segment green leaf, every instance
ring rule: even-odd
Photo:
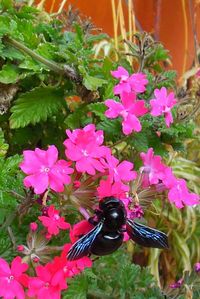
[[[149,146],[148,137],[146,133],[142,132],[138,133],[135,133],[131,139],[131,140],[130,144],[139,152],[144,152],[142,151],[146,152],[148,150]]]
[[[2,68],[2,70],[0,72],[0,82],[4,84],[16,83],[18,81],[19,77],[19,72],[16,66],[15,66],[11,64],[5,64]]]
[[[83,79],[83,83],[85,87],[89,90],[95,91],[96,90],[104,84],[108,83],[107,82],[106,80],[99,78],[91,76],[87,74]]]
[[[41,121],[46,121],[48,117],[52,116],[58,112],[62,108],[64,104],[64,97],[63,93],[60,89],[56,89],[52,87],[37,87],[29,92],[21,95],[15,102],[13,107],[11,109],[12,114],[10,118],[10,127],[15,129],[24,127],[31,123],[31,124],[35,124]]]
[[[78,276],[77,276],[69,281],[69,287],[66,292],[67,293],[63,294],[63,299],[86,299],[87,292],[88,286],[88,281],[86,276],[84,275],[86,274],[82,274]]]
[[[4,36],[3,35],[15,33],[17,29],[17,23],[12,19],[11,18],[9,15],[0,15],[0,36]]]
[[[107,108],[104,103],[99,102],[97,103],[92,103],[88,105],[89,112],[90,111],[94,113],[94,114],[100,118],[101,121],[102,119],[102,121],[106,119],[105,112]]]
[[[108,119],[106,118],[105,120],[100,122],[97,126],[97,129],[100,129],[104,131],[107,140],[115,141],[119,140],[122,136],[122,130],[121,123],[121,119]]]
[[[87,37],[87,41],[88,43],[100,41],[100,40],[105,39],[109,37],[108,35],[103,33],[104,34],[94,35],[90,35]]]
[[[17,192],[21,193],[23,190],[23,184],[22,182],[23,176],[19,169],[19,163],[21,162],[22,158],[21,156],[17,155],[5,159],[1,157],[0,160],[0,212],[2,208],[9,210],[14,210],[17,204],[16,199],[10,192],[11,191]]]
[[[35,30],[33,23],[29,20],[23,19],[17,21],[17,30],[22,34],[23,38],[23,44],[27,45],[28,47],[32,49],[36,48],[40,41],[39,37],[36,35]]]
[[[12,8],[12,2],[14,1],[10,0],[1,0],[0,7],[1,10],[8,10],[6,9]]]
[[[72,113],[67,116],[64,122],[67,127],[67,128],[74,129],[75,129],[82,126],[88,118],[87,119],[87,114],[88,110],[87,106],[83,106],[85,105],[82,106],[75,110],[76,111]]]
[[[25,57],[23,53],[9,45],[2,45],[3,46],[2,51],[0,48],[1,56],[4,60],[6,58],[12,60],[10,61],[15,60],[25,60]],[[1,46],[1,43],[0,45]]]
[[[19,19],[20,18],[26,19],[30,20],[33,20],[35,17],[40,11],[37,9],[35,8],[37,7],[29,6],[23,5],[25,6],[22,6],[20,10],[16,12],[16,13]]]
[[[4,135],[2,129],[0,129],[0,157],[4,157],[6,154],[9,147],[10,146],[6,143],[5,142]]]

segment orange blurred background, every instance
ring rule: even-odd
[[[141,27],[145,31],[153,33],[157,40],[161,41],[165,47],[169,50],[172,58],[173,68],[177,70],[180,77],[186,70],[191,68],[194,61],[195,52],[194,39],[194,27],[197,34],[198,41],[200,37],[200,0],[132,0],[134,9],[135,16]],[[67,9],[69,5],[73,5],[74,8],[78,8],[82,15],[91,17],[91,21],[95,24],[97,28],[102,28],[103,32],[107,33],[111,36],[113,36],[113,18],[112,13],[111,0],[101,0],[97,1],[89,0],[67,0],[64,7]],[[45,8],[47,11],[56,12],[59,8],[61,0],[45,0]],[[128,18],[127,1],[123,0],[122,3],[125,17]],[[115,0],[116,5],[121,0]],[[36,0],[36,4],[41,1]]]

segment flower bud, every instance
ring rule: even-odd
[[[195,263],[194,268],[195,272],[199,273],[200,271],[200,262],[196,262],[198,263]]]
[[[18,245],[17,247],[17,251],[21,252],[24,251],[24,246],[22,245]]]
[[[34,232],[37,230],[38,226],[39,225],[35,222],[31,222],[33,223],[30,223],[30,229],[33,233]]]

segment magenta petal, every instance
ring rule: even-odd
[[[125,181],[125,182],[127,181],[128,182],[136,178],[137,174],[135,171],[132,171],[133,167],[133,163],[126,161],[124,161],[120,163],[117,168],[118,172],[120,175],[121,180]]]
[[[123,133],[126,135],[128,135],[132,133],[134,131],[138,132],[141,131],[141,127],[142,128],[139,120],[135,115],[131,115],[129,114],[127,118],[127,119],[122,122]]]
[[[51,273],[50,272],[47,268],[48,267],[42,266],[37,266],[36,271],[38,278],[39,278],[43,281],[46,282],[50,281],[51,277]]]
[[[173,123],[173,119],[172,114],[171,112],[167,112],[166,114],[165,112],[165,120],[167,127],[170,127],[170,124]]]
[[[19,282],[15,280],[13,280],[12,284],[12,288],[15,294],[16,298],[17,299],[25,299],[25,293],[23,288]]]
[[[65,230],[70,228],[71,227],[69,223],[65,222],[65,221],[64,217],[61,217],[58,221],[57,223],[59,228]]]
[[[111,71],[112,76],[118,79],[121,79],[123,77],[127,77],[128,79],[129,75],[129,74],[127,70],[121,66],[119,66],[116,71]]]
[[[47,162],[47,151],[39,149],[40,148],[36,148],[35,151],[36,156],[41,163],[45,165]]]
[[[86,172],[91,175],[94,175],[95,174],[95,170],[93,166],[92,166],[90,162],[90,158],[85,158],[85,157],[81,159],[82,160],[77,161],[76,166],[76,168],[78,172],[82,172],[82,173]]]
[[[34,151],[28,150],[23,152],[24,158],[24,160],[20,163],[20,167],[23,172],[27,174],[31,174],[39,170],[42,165],[38,158],[37,157]]]
[[[34,189],[34,192],[37,194],[42,194],[48,187],[49,182],[48,175],[45,173],[40,173],[42,174],[38,174],[27,176],[24,180],[24,185],[27,187],[31,187],[31,185]]]
[[[76,160],[82,159],[80,158],[84,155],[81,152],[80,148],[76,145],[74,144],[69,140],[67,140],[69,141],[64,143],[66,147],[65,154],[67,158],[73,161],[78,161]]]
[[[28,264],[22,262],[22,261],[21,257],[18,256],[14,258],[11,264],[11,271],[13,276],[18,277],[24,272],[28,269]]]
[[[49,184],[50,188],[56,192],[62,192],[64,191],[64,187],[63,182],[60,177],[60,180],[58,176],[59,175],[56,175],[51,172],[49,175]],[[69,182],[70,182],[70,178],[68,177],[69,178]]]
[[[137,116],[142,116],[148,112],[148,110],[145,106],[145,101],[143,100],[138,100],[140,101],[136,101],[130,111],[131,112],[136,116],[139,117]]]
[[[124,109],[121,103],[115,101],[110,99],[109,99],[105,101],[105,105],[109,108],[105,113],[105,115],[109,118],[115,118],[119,116],[120,112]]]
[[[46,153],[47,163],[48,166],[51,167],[55,164],[58,158],[58,152],[57,148],[53,145],[49,146],[49,147]]]
[[[136,100],[136,94],[132,92],[122,92],[121,96],[121,100],[124,107],[125,108],[127,109],[128,108],[132,106]]]
[[[152,109],[150,113],[152,116],[158,116],[162,115],[162,107],[158,104],[156,99],[152,99],[151,101],[150,99],[150,104]]]
[[[114,88],[114,95],[119,95],[123,93],[124,92],[130,93],[131,92],[131,88],[130,84],[126,82],[124,82],[117,84]]]
[[[11,274],[11,271],[8,263],[2,258],[0,258],[0,277],[5,275],[6,276]]]

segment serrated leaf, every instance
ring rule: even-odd
[[[5,64],[2,68],[2,70],[0,72],[0,82],[4,84],[16,83],[18,81],[19,77],[19,72],[16,66],[15,66],[11,64]]]
[[[35,17],[39,12],[38,8],[37,10],[36,7],[23,5],[20,10],[16,12],[16,13],[19,19],[20,18],[26,19],[30,20],[33,20]]]
[[[64,122],[67,127],[67,128],[74,129],[80,127],[82,127],[81,126],[87,118],[87,116],[88,108],[85,106],[81,106],[72,113],[67,116]]]
[[[10,146],[6,143],[5,142],[4,135],[2,129],[0,129],[0,157],[4,157],[6,154],[9,147]]]
[[[12,18],[8,15],[0,15],[0,36],[2,36],[8,34],[16,33],[17,35],[16,29],[17,31],[17,22],[16,24],[15,20],[11,19]]]
[[[131,139],[129,143],[139,152],[146,152],[148,150],[149,146],[148,138],[147,134],[146,134],[142,132],[140,133],[135,133]]]
[[[13,46],[5,45],[6,46],[2,45],[3,46],[1,50],[1,43],[0,45],[0,50],[1,56],[4,60],[6,58],[12,60],[10,61],[15,60],[24,60],[25,58],[24,54],[18,50],[12,47]]]
[[[97,129],[100,129],[104,131],[105,133],[106,139],[113,141],[115,141],[120,139],[122,134],[121,121],[120,119],[108,119],[106,118],[105,120],[101,122],[97,125]]]
[[[89,112],[90,111],[92,112],[102,120],[105,120],[106,119],[105,112],[107,108],[104,103],[100,103],[101,102],[97,103],[92,103],[88,105]]]
[[[10,127],[15,129],[24,127],[31,123],[31,124],[35,124],[41,121],[46,121],[48,117],[49,117],[55,114],[63,107],[64,103],[64,97],[63,93],[60,89],[56,89],[52,87],[38,87],[27,93],[23,94],[15,101],[14,105],[11,109],[12,114],[10,118]]]
[[[108,83],[107,82],[106,80],[99,78],[91,76],[87,74],[86,74],[83,79],[83,85],[89,90],[95,91],[96,90],[104,84]]]
[[[34,23],[29,20],[23,19],[17,21],[17,30],[22,34],[23,38],[23,43],[29,47],[30,48],[36,48],[40,40],[36,34],[35,31],[33,24]]]

